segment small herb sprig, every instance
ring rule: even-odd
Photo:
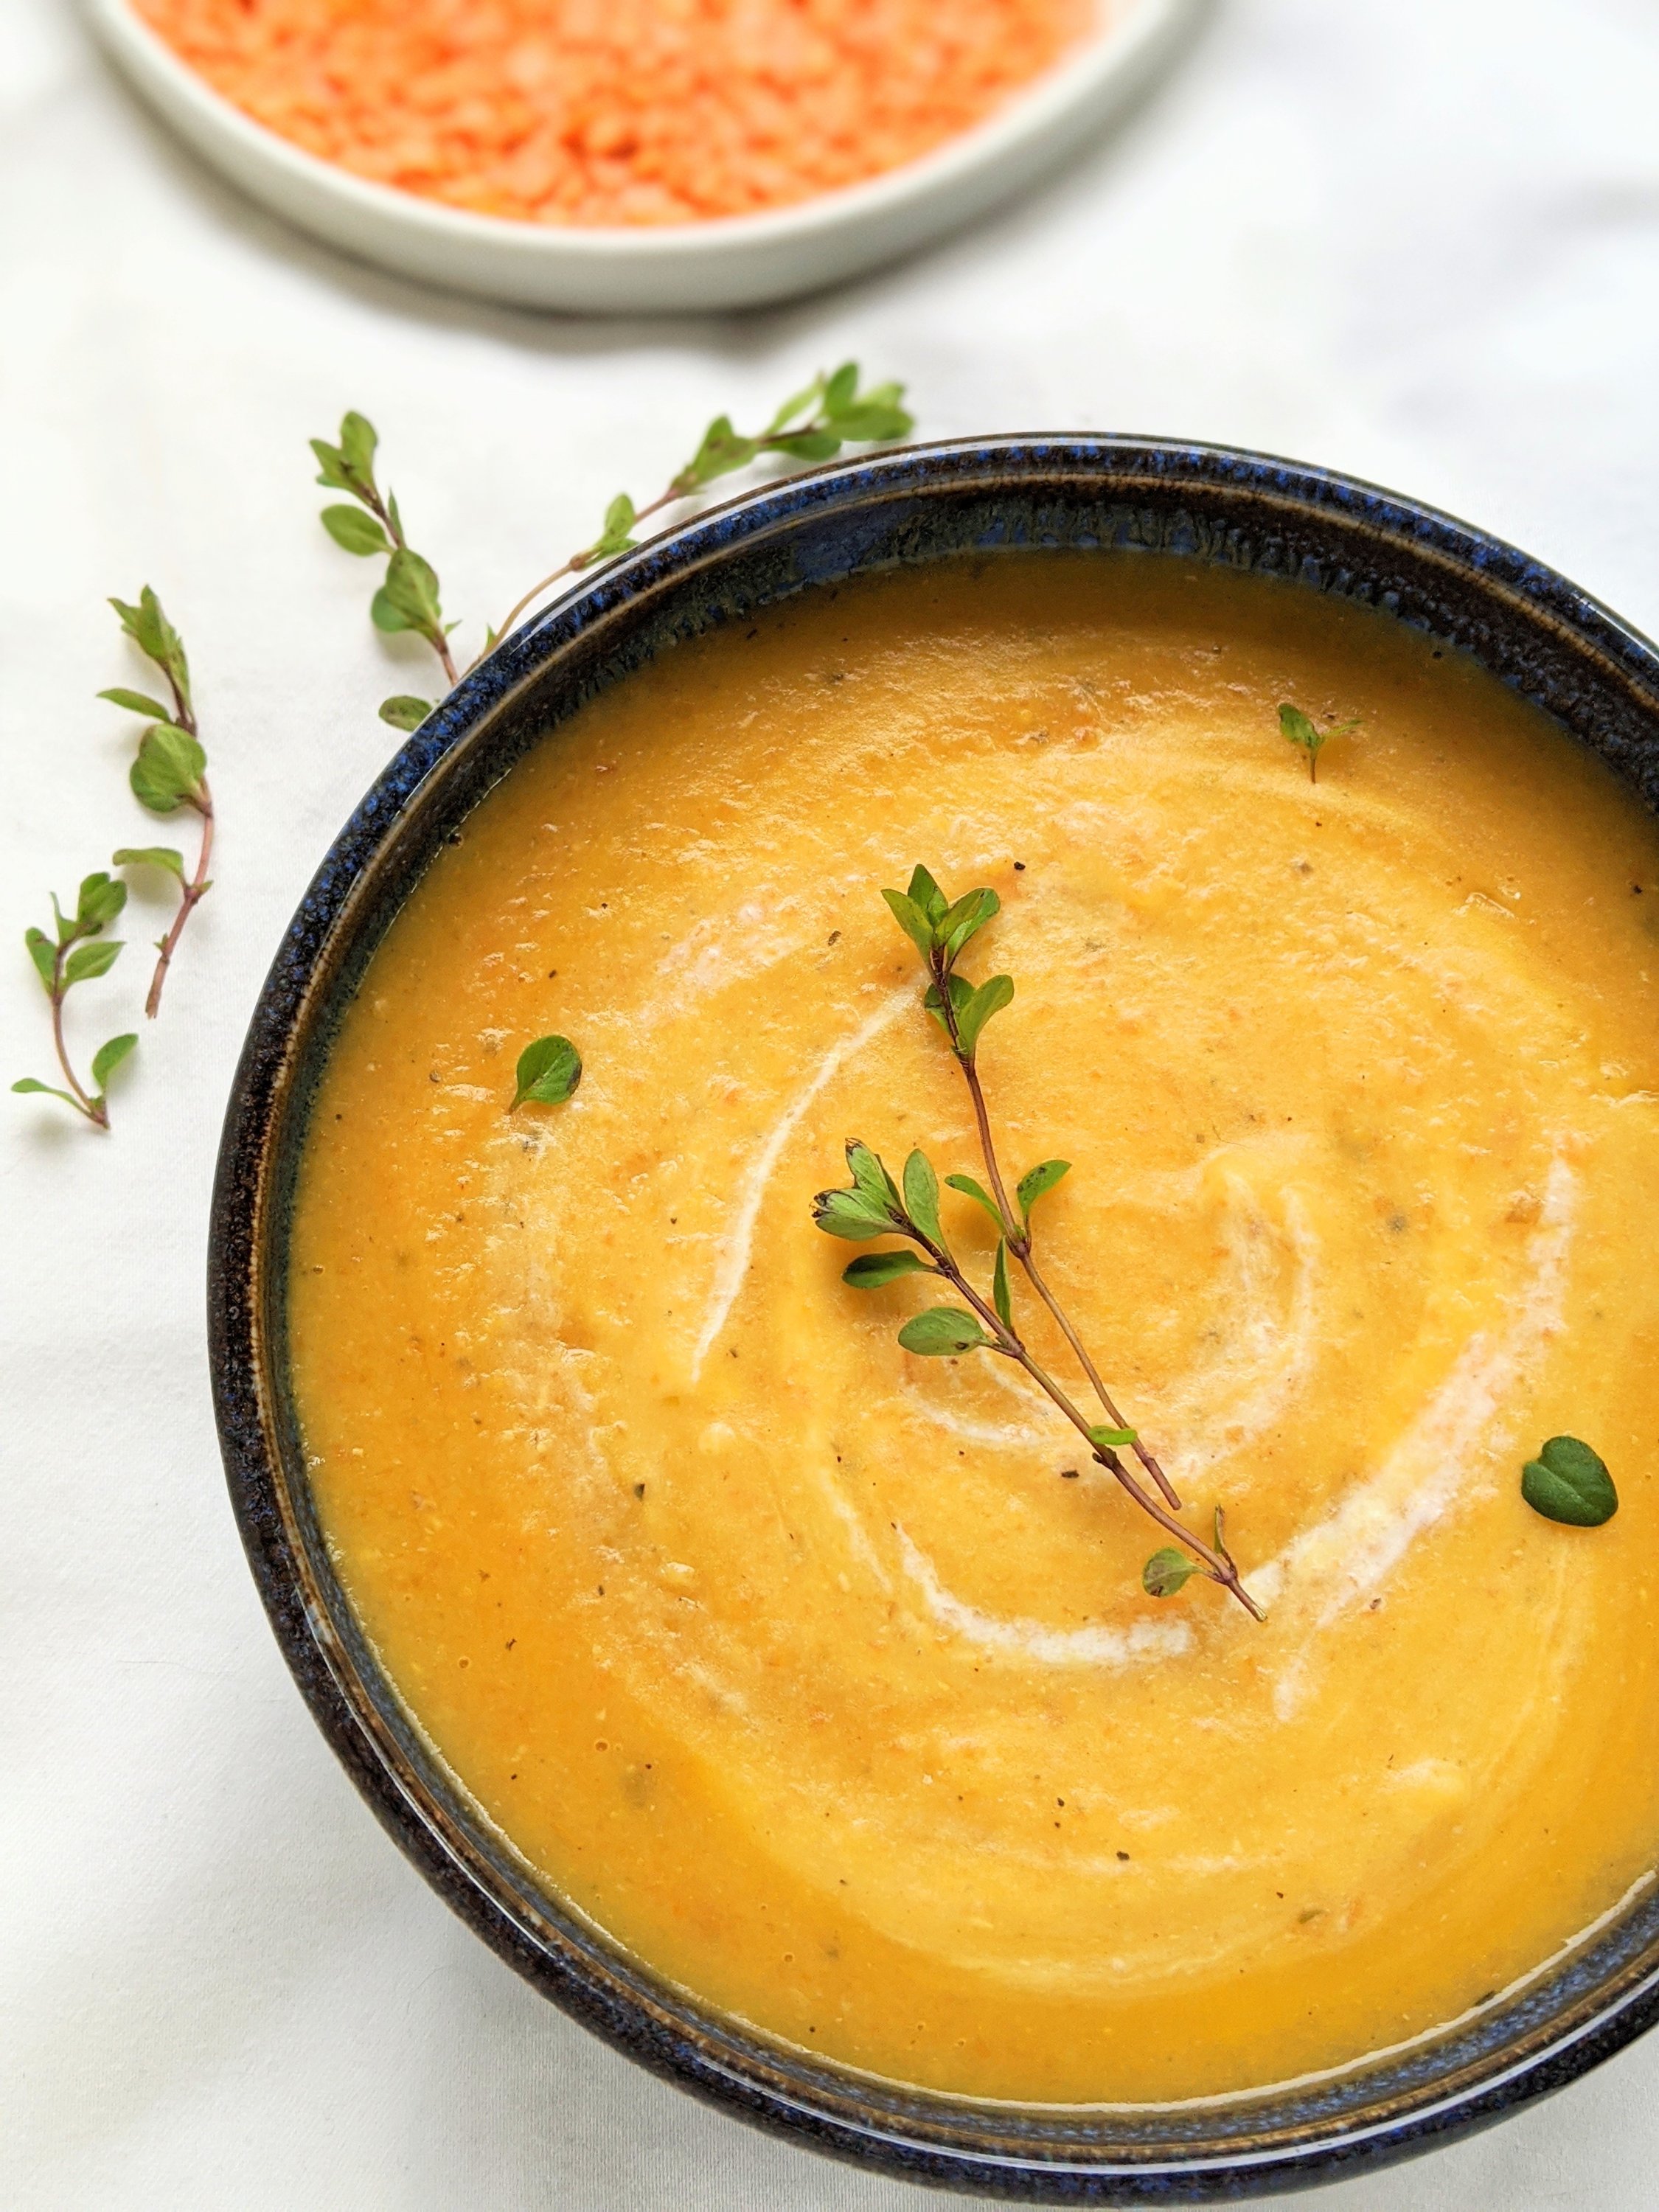
[[[989,1189],[968,1175],[951,1174],[945,1182],[985,1210],[999,1233],[988,1298],[978,1292],[950,1249],[939,1218],[939,1183],[932,1164],[919,1149],[912,1152],[897,1182],[872,1150],[859,1139],[848,1144],[850,1186],[819,1192],[811,1203],[816,1225],[828,1234],[857,1243],[894,1235],[917,1246],[863,1255],[846,1267],[843,1281],[872,1291],[914,1273],[943,1279],[965,1302],[965,1307],[935,1306],[913,1317],[897,1332],[900,1346],[920,1357],[959,1357],[981,1350],[994,1352],[1022,1368],[1087,1443],[1095,1459],[1177,1544],[1154,1553],[1143,1571],[1143,1586],[1154,1598],[1171,1595],[1196,1573],[1225,1588],[1257,1620],[1263,1618],[1224,1542],[1222,1511],[1215,1509],[1213,1543],[1205,1543],[1176,1517],[1182,1500],[1137,1430],[1125,1423],[1086,1347],[1039,1269],[1035,1257],[1031,1210],[1070,1171],[1068,1161],[1042,1161],[1019,1180],[1011,1202],[997,1154],[976,1058],[986,1024],[1014,999],[1012,978],[1001,974],[975,986],[956,970],[966,945],[1001,908],[995,891],[981,887],[951,902],[926,867],[918,866],[906,891],[885,890],[882,896],[921,956],[928,980],[923,1004],[945,1036],[969,1091]],[[1091,1423],[1059,1382],[1037,1362],[1016,1327],[1009,1275],[1010,1255],[1060,1329],[1106,1415],[1105,1424]],[[1121,1456],[1130,1450],[1149,1481],[1144,1483]]]
[[[535,584],[514,606],[494,635],[504,635],[537,598],[562,579],[635,547],[635,527],[672,505],[690,499],[711,483],[772,453],[809,464],[833,459],[846,443],[883,443],[905,437],[914,426],[914,417],[902,407],[903,386],[893,381],[860,390],[859,363],[849,361],[789,397],[763,430],[751,434],[738,434],[726,415],[710,422],[696,452],[655,499],[638,508],[626,492],[611,501],[599,537]]]
[[[172,961],[190,917],[208,891],[215,829],[214,805],[206,774],[207,761],[193,705],[187,657],[181,637],[168,620],[155,592],[145,585],[136,605],[111,599],[124,631],[166,678],[172,706],[124,686],[104,690],[98,696],[149,720],[141,736],[129,778],[133,794],[150,812],[165,817],[186,809],[198,816],[202,830],[193,871],[186,875],[185,858],[179,849],[161,846],[119,848],[112,856],[112,866],[156,867],[177,878],[180,898],[170,927],[155,945],[159,955],[145,1002],[147,1018],[156,1018]]]
[[[107,1099],[108,1078],[138,1045],[136,1032],[112,1036],[93,1055],[89,1091],[76,1075],[63,1024],[64,1003],[71,988],[106,974],[118,960],[125,942],[106,938],[102,933],[120,914],[127,899],[127,886],[102,871],[86,877],[81,884],[74,915],[65,916],[53,895],[54,931],[51,933],[31,927],[24,939],[51,1006],[54,1048],[67,1090],[29,1077],[13,1082],[13,1092],[44,1094],[58,1098],[92,1126],[106,1131],[110,1125]]]
[[[408,545],[396,495],[380,490],[374,470],[379,435],[366,417],[353,410],[343,416],[337,445],[317,438],[309,441],[321,469],[317,482],[326,487],[345,490],[357,504],[335,504],[323,508],[320,520],[330,535],[344,550],[361,557],[386,556],[387,564],[384,578],[371,603],[371,620],[385,635],[411,631],[423,639],[436,655],[452,689],[459,675],[447,640],[454,624],[443,622],[438,577],[428,562]],[[380,716],[395,726],[413,729],[431,710],[429,702],[402,694],[382,702]]]
[[[696,452],[657,497],[641,507],[624,492],[609,503],[599,535],[531,586],[498,625],[487,630],[481,659],[541,595],[563,579],[634,549],[635,527],[672,505],[690,499],[715,480],[774,453],[802,462],[826,461],[848,443],[881,443],[905,437],[915,421],[902,405],[903,386],[896,382],[860,389],[859,365],[849,362],[791,396],[762,431],[741,434],[724,414],[709,423]],[[345,490],[357,504],[326,507],[320,520],[337,544],[360,557],[386,556],[386,577],[371,605],[371,618],[383,632],[413,631],[431,646],[453,690],[459,676],[447,639],[456,625],[443,619],[439,580],[430,563],[407,545],[396,497],[379,487],[374,469],[378,435],[366,417],[354,411],[343,417],[337,443],[312,440],[324,486]],[[379,713],[392,726],[412,731],[432,710],[433,702],[405,693],[386,699]]]
[[[123,848],[113,853],[112,866],[159,867],[178,880],[180,899],[169,930],[156,944],[158,957],[146,1001],[146,1016],[155,1018],[173,958],[191,915],[207,892],[214,831],[213,805],[193,704],[186,652],[153,588],[144,586],[136,604],[111,599],[124,631],[165,678],[171,703],[125,687],[106,689],[98,696],[147,719],[129,775],[132,793],[149,811],[163,817],[188,807],[201,817],[202,833],[194,871],[187,876],[183,854],[166,847]],[[64,1003],[71,988],[109,973],[125,945],[102,934],[127,904],[128,886],[103,871],[82,879],[74,915],[66,917],[53,896],[54,930],[27,929],[25,944],[51,1006],[54,1049],[67,1089],[29,1077],[13,1082],[13,1091],[55,1097],[94,1127],[109,1129],[108,1081],[139,1042],[136,1032],[112,1036],[93,1055],[89,1089],[74,1071],[64,1030]]]
[[[1317,783],[1317,757],[1326,743],[1333,737],[1351,733],[1361,726],[1358,718],[1339,724],[1329,724],[1322,732],[1304,711],[1289,702],[1281,703],[1278,709],[1280,734],[1289,742],[1306,752],[1310,781]]]

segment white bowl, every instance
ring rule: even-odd
[[[293,145],[244,114],[199,77],[121,0],[86,0],[94,27],[136,88],[197,151],[251,195],[327,242],[381,266],[455,290],[525,307],[592,312],[693,311],[742,307],[809,291],[892,258],[964,223],[1081,147],[1143,88],[1176,46],[1202,0],[1103,0],[1103,28],[1090,43],[981,124],[921,159],[869,180],[772,213],[655,228],[553,227],[471,214],[361,179]]]

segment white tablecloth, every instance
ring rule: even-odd
[[[355,404],[374,416],[411,526],[471,629],[587,533],[612,491],[653,492],[714,411],[748,417],[843,355],[908,380],[925,432],[1111,427],[1237,442],[1332,463],[1474,517],[1560,567],[1651,631],[1659,626],[1652,511],[1659,473],[1659,9],[1635,0],[1234,0],[1137,119],[1068,176],[945,249],[848,290],[771,313],[677,324],[559,322],[454,302],[347,264],[258,212],[180,152],[111,79],[62,0],[1,0],[0,676],[3,1075],[48,1072],[43,1005],[16,937],[116,845],[155,837],[124,789],[130,726],[93,693],[136,677],[102,598],[155,582],[188,635],[223,822],[216,879],[104,1140],[32,1101],[2,1097],[0,1769],[0,2202],[25,2212],[107,2208],[251,2212],[881,2212],[926,2198],[777,2145],[653,2082],[563,2021],[450,1917],[382,1835],[310,1723],[265,1626],[225,1504],[209,1406],[202,1313],[205,1209],[222,1104],[244,1024],[274,945],[317,859],[391,745],[373,708],[426,672],[368,629],[368,576],[324,538],[305,441]],[[1326,2196],[1332,2212],[1516,2212],[1544,2206],[1651,2212],[1659,2197],[1659,2038],[1492,2134]],[[80,1037],[128,1024],[160,907],[134,921],[125,969],[81,994]]]

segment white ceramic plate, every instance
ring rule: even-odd
[[[654,228],[557,228],[474,215],[360,179],[295,147],[243,114],[183,64],[123,0],[86,0],[94,27],[136,88],[198,152],[254,198],[332,245],[395,271],[468,294],[526,307],[593,312],[695,311],[747,306],[809,291],[889,260],[966,222],[1084,145],[1141,90],[1174,48],[1202,0],[1103,0],[1103,27],[1091,43],[982,124],[918,161],[867,181],[774,213]]]

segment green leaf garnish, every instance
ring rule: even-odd
[[[974,995],[974,987],[963,976],[952,973],[946,978],[946,986],[959,1031],[962,1019]],[[930,985],[925,995],[924,1005],[948,1039],[951,1030],[944,1012],[944,1002],[938,983]]]
[[[852,1261],[843,1272],[842,1280],[851,1286],[864,1289],[877,1289],[903,1276],[918,1272],[933,1272],[917,1254],[902,1248],[893,1251],[861,1255]]]
[[[1012,1299],[1007,1272],[1007,1248],[1006,1239],[1000,1239],[997,1246],[993,1276],[993,1300],[994,1310],[1006,1328],[1012,1328]]]
[[[967,1195],[983,1208],[997,1228],[1000,1235],[1004,1233],[1007,1225],[1004,1222],[1000,1210],[988,1193],[972,1176],[954,1173],[946,1176],[945,1181],[948,1186]]]
[[[577,1088],[582,1075],[582,1063],[574,1045],[563,1036],[551,1035],[536,1040],[521,1052],[516,1066],[516,1089],[512,1103],[513,1109],[526,1103],[555,1105],[567,1102]]]
[[[852,404],[857,391],[859,373],[857,362],[849,360],[839,367],[824,383],[823,398],[823,412],[832,417],[845,411]]]
[[[122,687],[112,687],[100,690],[96,696],[126,709],[150,719],[167,720],[171,719],[170,711],[163,703],[144,694]]]
[[[101,976],[112,967],[124,947],[124,941],[100,939],[95,942],[81,945],[69,953],[63,969],[63,979],[66,988]]]
[[[1070,1170],[1071,1162],[1052,1158],[1039,1164],[1021,1178],[1015,1193],[1024,1219],[1028,1224],[1031,1208],[1038,1200],[1054,1188]]]
[[[153,847],[141,848],[124,848],[117,849],[112,856],[112,866],[146,866],[158,867],[173,875],[182,883],[185,876],[183,854],[174,848]]]
[[[341,451],[348,467],[359,480],[369,480],[372,477],[374,458],[378,444],[378,436],[373,424],[359,412],[351,410],[343,416],[340,433]]]
[[[815,1225],[824,1233],[849,1241],[867,1241],[878,1236],[893,1234],[895,1225],[886,1207],[876,1208],[860,1192],[831,1188],[817,1193],[811,1202]]]
[[[769,436],[763,442],[768,449],[805,462],[816,462],[832,458],[841,450],[842,438],[832,430],[807,429],[790,434]]]
[[[612,501],[607,508],[601,534],[583,556],[584,565],[593,560],[616,556],[633,549],[636,542],[631,534],[637,514],[632,499],[624,492]]]
[[[438,580],[429,563],[406,547],[398,547],[388,562],[386,580],[371,602],[371,617],[376,627],[387,635],[410,629],[430,639],[443,630]]]
[[[191,696],[188,665],[182,641],[168,620],[153,588],[144,586],[136,605],[112,598],[109,603],[117,613],[123,629],[146,657],[162,670],[177,694],[177,712],[187,719]]]
[[[825,390],[826,380],[821,374],[808,386],[791,396],[779,409],[768,426],[766,435],[769,441],[783,431],[802,414],[817,409]]]
[[[892,890],[883,890],[882,897],[925,960],[932,952],[933,943],[933,926],[926,912],[907,894]]]
[[[1088,1431],[1091,1441],[1098,1451],[1103,1453],[1133,1446],[1139,1440],[1138,1431],[1131,1427],[1115,1427],[1105,1425],[1091,1425]]]
[[[1619,1508],[1616,1490],[1605,1463],[1591,1448],[1570,1435],[1549,1438],[1535,1459],[1525,1463],[1522,1476],[1522,1496],[1535,1512],[1556,1522],[1584,1527],[1598,1527],[1612,1518]]]
[[[139,1042],[137,1033],[127,1033],[111,1038],[95,1054],[90,1066],[94,1083],[100,1093],[106,1089],[110,1075],[134,1052]]]
[[[951,906],[939,925],[939,939],[948,960],[954,962],[973,936],[1000,911],[1000,902],[995,891],[988,888],[971,891]]]
[[[340,504],[325,507],[319,517],[329,534],[343,550],[361,557],[391,554],[395,549],[380,521],[360,507]]]
[[[328,487],[347,490],[361,499],[374,493],[374,459],[379,441],[373,425],[362,414],[350,410],[343,418],[337,447],[316,438],[309,441],[321,469],[317,481]]]
[[[957,1356],[992,1343],[972,1314],[941,1305],[913,1317],[898,1333],[898,1341],[905,1350],[923,1357]]]
[[[926,915],[930,924],[935,927],[943,922],[949,909],[945,896],[930,872],[919,864],[915,869],[908,890],[908,896]]]
[[[57,948],[51,939],[37,927],[29,927],[25,933],[25,942],[33,962],[45,988],[50,995],[52,990],[56,974]]]
[[[969,1059],[974,1056],[981,1034],[991,1018],[1011,1003],[1016,993],[1012,979],[1006,975],[995,975],[972,991],[966,1003],[957,1012],[957,1029],[962,1054]]]
[[[896,1225],[901,1203],[899,1190],[881,1159],[867,1146],[857,1140],[851,1140],[845,1146],[845,1155],[855,1188],[876,1211]]]
[[[144,732],[130,773],[131,787],[141,804],[155,813],[166,814],[197,799],[206,766],[206,753],[198,739],[190,732],[168,722],[153,724]]]
[[[912,1221],[935,1246],[944,1243],[939,1216],[939,1184],[933,1169],[920,1150],[915,1150],[908,1155],[903,1172],[903,1193],[905,1206]]]
[[[1291,702],[1282,702],[1278,710],[1281,736],[1308,754],[1310,781],[1316,781],[1316,763],[1318,754],[1331,737],[1348,733],[1360,726],[1358,719],[1320,731],[1310,715]]]
[[[1176,1594],[1194,1575],[1201,1571],[1197,1564],[1180,1551],[1171,1547],[1159,1549],[1148,1559],[1143,1570],[1142,1586],[1149,1595],[1160,1599]]]
[[[748,465],[761,449],[762,440],[737,434],[728,416],[720,415],[709,422],[696,452],[675,483],[689,491]]]
[[[74,927],[76,934],[94,935],[118,916],[126,904],[127,886],[105,872],[94,872],[83,879],[79,888]]]
[[[392,726],[405,732],[411,732],[419,727],[434,710],[434,703],[414,695],[394,695],[382,702],[378,710],[380,719]]]
[[[65,1091],[33,1078],[24,1078],[13,1082],[9,1088],[15,1094],[44,1094],[60,1099],[79,1113],[84,1113],[85,1109],[79,1100]]]

